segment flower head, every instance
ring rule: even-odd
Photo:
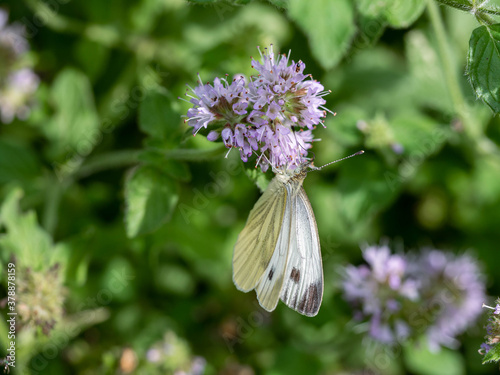
[[[200,78],[198,86],[186,94],[193,107],[187,113],[187,124],[193,127],[193,133],[197,134],[200,129],[212,129],[207,137],[211,141],[217,140],[220,136],[227,148],[238,148],[242,160],[246,162],[252,154],[258,155],[257,162],[265,172],[269,167],[293,169],[305,161],[313,139],[312,131],[317,124],[321,123],[328,110],[323,106],[326,102],[322,97],[328,93],[319,82],[307,78],[311,76],[303,73],[306,64],[300,61],[296,63],[287,56],[281,55],[275,56],[272,46],[263,53],[259,48],[261,62],[252,58],[252,66],[259,74],[248,81],[240,74],[231,81],[216,78],[212,84],[203,84]]]
[[[23,61],[23,56],[28,50],[28,43],[24,36],[24,30],[22,26],[14,24],[14,25],[7,24],[8,13],[0,8],[0,61],[3,61],[0,65],[0,120],[4,123],[10,123],[16,116],[20,119],[24,119],[29,115],[32,96],[38,87],[39,79],[33,72]]]
[[[25,267],[20,267],[20,273],[21,277],[18,278],[18,308],[21,326],[25,328],[31,327],[32,328],[40,327],[43,333],[48,335],[55,326],[57,322],[61,321],[64,315],[64,300],[67,294],[66,289],[63,285],[62,277],[60,273],[59,265],[56,263],[47,271],[38,271]]]
[[[405,258],[401,255],[390,254],[390,249],[386,246],[371,246],[364,249],[363,256],[368,264],[357,267],[351,265],[347,266],[343,284],[345,299],[353,304],[363,318],[370,317],[370,335],[379,342],[389,343],[406,338],[409,332],[408,326],[400,316],[404,306],[409,301],[415,300],[418,296],[418,282],[407,275],[408,264]]]
[[[437,350],[441,346],[456,347],[458,343],[455,337],[464,332],[479,316],[481,312],[481,304],[485,297],[485,287],[483,277],[476,260],[467,254],[460,256],[432,249],[425,251],[415,259],[413,273],[422,280],[421,292],[423,296],[427,297],[427,310],[432,312],[434,316],[433,322],[428,328],[426,333],[430,349]]]
[[[370,246],[364,250],[363,256],[368,264],[356,267],[351,265],[346,266],[343,285],[345,299],[353,305],[356,311],[355,315],[370,321],[369,335],[377,341],[388,344],[394,343],[400,340],[425,334],[431,350],[437,350],[442,346],[454,347],[457,343],[455,337],[465,331],[477,318],[480,312],[480,302],[485,296],[484,282],[477,262],[470,255],[455,255],[432,249],[416,254],[392,254],[388,246]]]

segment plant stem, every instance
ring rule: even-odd
[[[458,3],[458,2],[451,0],[435,0],[438,2],[444,5],[446,5],[466,12],[470,12],[471,11],[473,7],[469,4]]]
[[[464,98],[462,92],[452,60],[452,56],[449,47],[445,29],[437,4],[432,0],[428,0],[428,5],[427,9],[437,40],[441,63],[449,93],[451,97],[454,109],[463,124],[464,132],[468,139],[474,146],[479,153],[488,154],[494,153],[499,154],[499,150],[495,143],[490,140],[483,134],[483,130],[480,123],[476,119],[471,111]]]
[[[428,0],[428,5],[427,9],[436,37],[442,68],[448,89],[455,111],[463,123],[464,128],[468,136],[472,137],[474,140],[478,140],[481,136],[480,128],[471,117],[467,104],[462,94],[462,91],[456,75],[456,70],[452,60],[452,56],[449,47],[445,30],[442,19],[440,15],[438,7],[434,1],[435,0]]]
[[[435,0],[442,4],[473,14],[483,14],[485,13],[493,15],[500,16],[500,10],[496,8],[488,8],[484,7],[476,8],[475,6],[476,4],[461,3],[453,0]]]
[[[135,164],[139,162],[138,157],[141,151],[135,150],[122,150],[99,155],[90,159],[86,162],[76,171],[69,177],[74,180],[80,179],[101,171],[114,168],[120,168]]]

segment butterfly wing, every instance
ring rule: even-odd
[[[292,201],[287,199],[281,227],[279,235],[273,254],[269,263],[260,280],[255,288],[260,305],[268,311],[273,311],[276,307],[278,303],[284,279],[284,273],[288,254],[290,238],[292,213]]]
[[[265,272],[267,270],[276,247],[281,229],[287,201],[287,191],[284,185],[274,177],[266,190],[256,203],[250,213],[245,227],[239,235],[234,248],[233,259],[233,281],[238,289],[244,292],[247,292],[255,288],[262,279]]]
[[[291,308],[302,314],[309,316],[315,316],[318,312],[321,304],[323,293],[323,273],[319,239],[317,227],[313,211],[304,189],[301,186],[296,194],[292,194],[293,185],[291,185],[288,192],[291,201],[292,207],[290,242],[287,262],[281,294],[282,301]]]

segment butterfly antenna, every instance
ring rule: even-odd
[[[351,155],[345,157],[328,163],[320,167],[314,167],[311,169],[315,170],[319,170],[329,165],[345,160],[355,156],[360,155],[364,153],[364,150],[361,150]]]

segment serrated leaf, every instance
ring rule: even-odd
[[[405,28],[409,26],[420,17],[425,7],[425,0],[394,0],[389,2],[387,7],[384,13],[387,21],[392,27],[397,28]]]
[[[139,128],[145,133],[154,138],[164,139],[169,141],[169,144],[175,144],[179,134],[180,125],[180,116],[172,109],[171,100],[167,94],[167,93],[161,90],[150,90],[139,107]]]
[[[140,166],[131,171],[125,183],[125,193],[126,209],[125,216],[126,232],[129,237],[133,237],[156,230],[169,220],[175,208],[179,198],[178,187],[174,181],[157,169],[151,166]]]
[[[458,352],[447,349],[443,349],[435,353],[431,352],[425,348],[412,346],[406,346],[404,349],[404,358],[409,370],[413,373],[423,375],[460,375],[464,374],[464,366],[463,359]]]
[[[484,355],[483,360],[482,364],[483,363],[484,364],[492,362],[496,362],[500,361],[500,344],[497,344],[490,348],[490,350]]]
[[[55,79],[50,92],[50,98],[55,109],[55,113],[51,121],[43,124],[42,130],[48,138],[58,142],[59,150],[73,154],[87,155],[95,147],[100,136],[99,131],[99,119],[95,107],[91,85],[87,77],[79,71],[67,68],[62,71]]]
[[[318,0],[309,2],[300,0],[290,0],[288,10],[290,17],[297,22],[303,31],[308,37],[311,50],[314,56],[325,69],[329,69],[335,66],[340,60],[346,51],[356,31],[354,20],[354,14],[352,2],[348,0],[338,0],[334,1],[326,0]]]
[[[469,48],[467,68],[467,73],[470,78],[472,86],[476,93],[476,95],[496,113],[500,113],[500,24],[487,26],[482,26],[475,29],[472,33],[469,43]]]

